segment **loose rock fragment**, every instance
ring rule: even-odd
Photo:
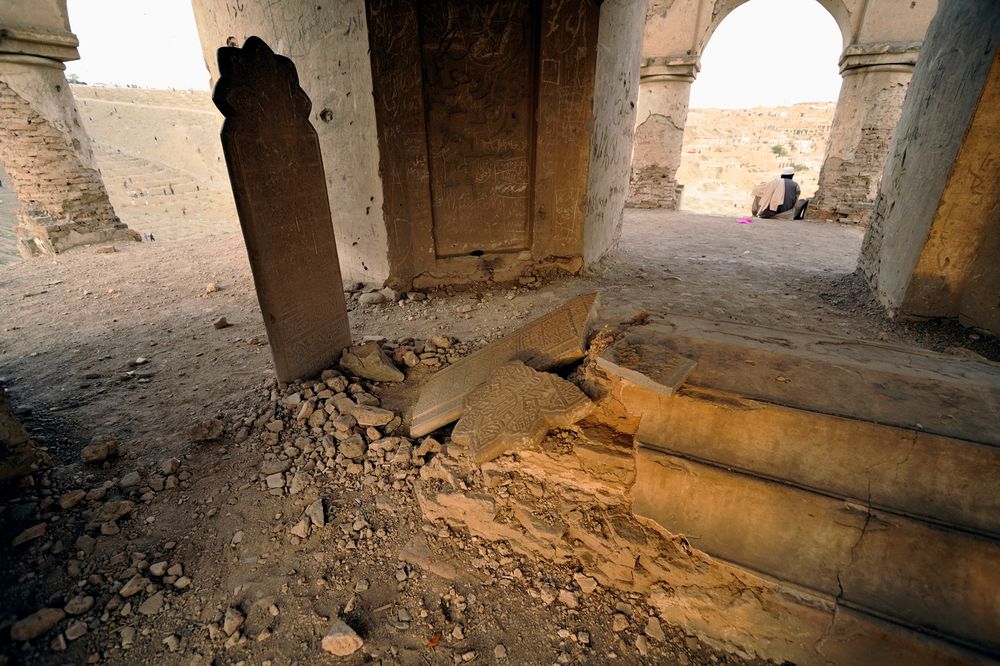
[[[617,634],[623,632],[627,628],[629,623],[627,617],[620,613],[616,613],[612,618],[612,631]]]
[[[206,419],[195,423],[188,428],[187,433],[188,438],[193,442],[213,441],[221,437],[224,430],[224,423],[218,419]]]
[[[381,426],[386,424],[394,418],[395,414],[391,411],[375,407],[363,405],[357,405],[352,409],[351,414],[357,421],[359,425],[368,426]]]
[[[586,595],[593,593],[598,588],[598,582],[592,577],[578,573],[574,575],[574,580],[580,588],[582,592]]]
[[[579,602],[577,598],[577,595],[567,590],[560,590],[558,597],[559,601],[570,608],[576,608],[579,606]]]
[[[302,517],[289,531],[291,535],[301,538],[307,538],[309,531],[309,519],[306,517]]]
[[[404,382],[405,376],[382,351],[379,345],[374,342],[367,342],[361,345],[351,347],[343,351],[340,361],[340,365],[354,375],[375,381],[386,382]]]
[[[352,628],[342,621],[338,621],[331,628],[327,634],[322,640],[322,648],[326,651],[337,656],[347,656],[355,652],[363,646],[364,642]]]
[[[243,623],[245,620],[245,616],[239,611],[233,608],[228,608],[225,613],[223,624],[223,630],[227,636],[232,636]]]
[[[64,608],[65,612],[71,615],[80,615],[87,612],[94,605],[94,599],[92,596],[78,595],[68,601]]]
[[[557,309],[478,351],[446,369],[437,373],[423,387],[418,401],[413,410],[410,432],[413,437],[421,437],[462,416],[464,400],[470,392],[488,380],[492,369],[503,363],[518,359],[534,369],[545,370],[583,357],[586,337],[597,299],[597,294],[587,294],[576,297]]]
[[[118,444],[114,439],[108,438],[104,438],[93,443],[85,447],[81,450],[81,458],[84,463],[100,463],[118,454]]]
[[[650,616],[644,629],[644,633],[655,640],[661,642],[665,640],[665,635],[659,621],[655,616]]]
[[[119,481],[119,487],[125,489],[138,486],[141,482],[141,474],[137,471],[133,471],[124,475]]]
[[[15,537],[12,542],[12,546],[18,546],[29,541],[36,539],[44,535],[46,528],[46,523],[40,523],[24,530]]]
[[[81,637],[87,633],[87,626],[83,621],[77,620],[73,620],[69,625],[64,632],[66,640],[73,641]]]
[[[307,507],[305,513],[313,525],[320,528],[325,526],[325,517],[323,503],[322,499],[317,499]]]
[[[135,504],[129,500],[112,500],[104,503],[91,517],[88,526],[93,527],[106,524],[113,523],[134,510]]]
[[[86,492],[81,489],[75,489],[64,494],[59,500],[59,506],[64,510],[69,510],[75,506],[86,497]]]
[[[162,610],[164,603],[164,596],[162,591],[155,593],[143,602],[138,608],[138,612],[144,615],[154,615],[158,613]]]
[[[10,629],[10,636],[12,641],[27,641],[42,635],[53,627],[65,617],[65,613],[62,609],[50,608],[43,608],[13,624]]]
[[[124,584],[119,591],[119,595],[122,597],[127,598],[136,594],[142,590],[148,585],[150,581],[144,577],[136,574]]]

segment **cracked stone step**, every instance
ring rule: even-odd
[[[987,652],[1000,651],[1000,577],[1000,542],[874,510],[863,504],[844,501],[641,447],[637,450],[636,481],[632,489],[634,514],[676,535],[683,535],[690,544],[712,556],[827,595],[853,608],[908,625],[928,629]]]
[[[1000,477],[1000,448],[927,433],[775,405],[723,392],[688,387],[669,400],[659,401],[657,410],[649,410],[641,421],[635,438],[645,447],[735,469],[845,499],[871,503],[878,508],[948,526],[1000,538],[1000,493],[996,482]]]

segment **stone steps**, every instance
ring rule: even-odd
[[[645,446],[764,478],[792,484],[806,490],[867,505],[933,523],[1000,539],[1000,499],[996,480],[1000,478],[1000,448],[969,441],[761,402],[737,395],[693,387],[687,387],[642,419],[636,438]]]
[[[1000,653],[1000,566],[1000,544],[996,540],[945,528],[802,489],[640,446],[637,452],[636,482],[633,488],[633,512],[638,518],[651,521],[674,534],[683,534],[689,544],[715,557],[831,597],[836,603],[995,655]]]
[[[996,656],[1000,651],[1000,471],[1000,366],[925,352],[784,331],[671,316],[664,323],[638,328],[632,338],[696,360],[698,364],[677,393],[670,395],[619,379],[615,392],[640,422],[636,435],[636,480],[632,489],[633,513],[713,556],[827,597],[833,603]]]
[[[95,143],[95,154],[112,203],[121,220],[140,233],[153,234],[158,240],[177,240],[238,231],[238,219],[231,193],[200,181],[189,174]],[[128,193],[142,191],[143,195],[133,197]]]

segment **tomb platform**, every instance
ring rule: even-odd
[[[708,643],[743,655],[800,663],[992,663],[1000,654],[1000,570],[1000,492],[1000,365],[911,349],[770,328],[668,315],[650,324],[606,330],[591,339],[588,355],[578,369],[560,368],[595,402],[592,412],[576,424],[553,431],[540,443],[481,464],[452,442],[422,472],[417,494],[424,516],[489,540],[507,541],[520,554],[576,566],[600,585],[645,595],[664,620],[684,627]]]

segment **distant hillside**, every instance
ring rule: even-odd
[[[188,238],[238,230],[237,218],[219,135],[223,118],[212,103],[209,92],[84,86],[73,85],[72,89],[80,112],[95,149],[95,155],[111,200],[119,217],[132,228],[161,240]]]
[[[677,175],[678,182],[685,186],[681,209],[694,212],[727,215],[749,213],[752,188],[759,183],[773,178],[786,166],[795,165],[797,169],[796,181],[802,186],[803,197],[814,196],[836,103],[808,103],[785,107],[742,109],[690,109],[685,130],[682,163]]]

